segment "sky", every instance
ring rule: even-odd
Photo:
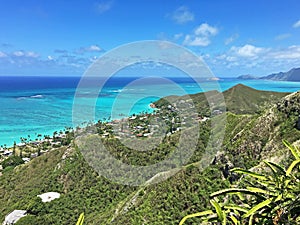
[[[300,0],[159,0],[25,0],[0,0],[0,76],[10,76],[14,75],[23,76],[80,76],[99,57],[114,48],[132,42],[146,40],[161,40],[170,41],[189,49],[202,58],[216,76],[225,77],[232,77],[248,74],[260,76],[282,71],[287,71],[294,67],[300,67]]]

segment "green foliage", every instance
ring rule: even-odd
[[[44,215],[48,213],[49,209],[48,210],[48,205],[42,202],[40,197],[36,196],[35,196],[28,202],[27,207],[26,209],[29,214],[36,215]]]
[[[224,95],[227,111],[237,114],[248,114],[261,113],[265,109],[272,103],[276,102],[290,93],[273,92],[269,91],[262,91],[251,88],[241,84],[239,84],[221,93]],[[209,104],[206,97],[206,93],[198,93],[196,94],[192,94],[188,96],[169,96],[159,100],[154,104],[160,108],[165,107],[172,102],[177,101],[182,99],[185,100],[191,97],[198,111],[201,115],[208,116],[211,114]],[[216,91],[212,91],[208,93],[211,97],[217,99],[220,93]]]
[[[200,213],[196,213],[186,216],[181,220],[180,225],[188,219],[199,216],[202,217],[202,221],[211,222],[219,222],[226,225],[226,220],[231,221],[230,224],[258,224],[263,225],[268,224],[272,224],[276,225],[281,224],[299,224],[300,218],[300,184],[299,186],[300,172],[299,168],[300,160],[300,152],[298,148],[291,145],[284,140],[284,144],[290,149],[294,159],[289,166],[285,168],[275,163],[263,161],[269,172],[261,173],[256,173],[248,170],[240,169],[231,170],[244,176],[239,184],[242,188],[233,188],[225,189],[215,192],[210,195],[212,199],[211,204],[214,208],[210,211],[205,211]],[[222,202],[221,199],[227,199]]]
[[[10,156],[1,163],[4,169],[7,167],[15,167],[19,165],[24,163],[24,162],[20,156]]]
[[[17,221],[18,222],[14,224],[16,225],[29,225],[36,224],[36,217],[33,215],[25,215],[27,216],[23,217]]]
[[[0,178],[0,197],[1,201],[0,208],[0,221],[4,221],[4,216],[16,209],[21,209],[28,210],[33,224],[37,225],[50,224],[64,225],[75,224],[81,211],[85,212],[85,224],[105,224],[108,219],[114,212],[113,208],[117,207],[118,203],[123,200],[135,190],[135,188],[116,184],[98,175],[85,161],[80,152],[74,149],[64,147],[59,149],[55,149],[38,157],[33,159],[22,167],[5,173]],[[61,197],[50,202],[43,203],[37,196],[46,192],[52,192],[52,191],[61,193]],[[68,156],[66,159],[63,155]]]

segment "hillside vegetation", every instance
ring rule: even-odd
[[[250,114],[262,112],[268,107],[290,93],[281,92],[263,91],[257,90],[242,84],[238,84],[222,93],[224,97],[225,102],[225,106],[220,105],[212,106],[212,110],[225,107],[227,111],[231,112],[235,114]],[[185,96],[170,96],[161,99],[155,103],[157,106],[161,107],[169,103],[169,101],[172,102],[183,100],[190,98],[192,99],[198,111],[204,115],[209,115],[212,113],[209,108],[207,98],[218,99],[223,99],[217,96],[221,94],[216,91],[209,91],[211,92],[193,94]]]
[[[50,151],[32,160],[28,163],[16,167],[3,173],[0,177],[0,221],[4,220],[5,215],[16,209],[22,209],[29,210],[30,214],[17,222],[17,224],[59,224],[75,224],[80,214],[85,213],[84,224],[121,224],[125,225],[156,224],[177,224],[186,215],[209,209],[210,205],[210,193],[228,187],[239,178],[229,170],[234,167],[249,169],[256,165],[260,160],[265,159],[275,162],[288,163],[290,155],[282,143],[283,139],[297,145],[300,135],[297,125],[300,107],[300,93],[290,94],[258,91],[241,85],[224,92],[227,109],[227,119],[225,136],[221,149],[217,152],[209,166],[203,170],[198,164],[205,150],[210,132],[210,120],[199,123],[200,137],[196,150],[188,163],[184,166],[173,176],[162,182],[138,187],[128,186],[115,183],[97,174],[88,164],[78,149],[72,145]],[[123,146],[113,137],[106,140],[105,144],[110,147],[110,152],[115,157],[127,163],[138,165],[146,165],[154,163],[170,154],[180,133],[176,133],[163,140],[156,150],[149,153],[131,151]],[[43,203],[35,196],[50,191],[55,191],[62,194],[60,198],[48,203]],[[207,112],[205,96],[201,94],[191,95],[201,115]],[[165,107],[167,102],[163,99],[156,103],[157,107]],[[201,220],[197,218],[190,219],[188,224],[199,224]],[[184,99],[185,97],[179,97],[173,96],[172,98]]]

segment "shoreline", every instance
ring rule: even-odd
[[[23,132],[19,132],[13,133],[12,129],[17,130],[22,130],[20,129],[14,128],[14,125],[10,125],[13,127],[3,126],[3,131],[2,133],[3,141],[4,142],[0,141],[0,146],[12,147],[14,142],[20,143],[20,137],[26,137],[29,133],[34,141],[36,134],[48,135],[52,136],[55,131],[63,130],[66,126],[66,125],[49,130],[35,129],[35,127],[28,129]],[[282,91],[288,92],[292,92],[300,90],[300,81],[299,85],[294,85],[290,88],[291,82],[284,82],[287,85],[281,86],[282,82],[268,81],[269,86],[263,86],[264,83],[253,83],[257,80],[245,81],[239,80],[244,84],[248,86],[260,90],[265,91],[284,92]],[[230,81],[228,84],[227,80],[224,84],[221,80],[220,85],[222,86],[222,90],[226,90],[231,87],[235,85],[238,81]],[[152,110],[156,108],[155,104],[153,102],[149,102],[143,107],[146,111],[150,109]],[[25,121],[21,121],[18,127],[21,127]],[[188,89],[187,93],[190,94],[195,93]],[[35,101],[39,101],[38,97],[37,99],[32,99]],[[121,119],[127,116],[120,116]],[[14,119],[15,120],[19,119],[16,116]],[[9,119],[7,123],[12,123]],[[54,121],[50,121],[53,125]],[[39,127],[35,123],[34,126]],[[5,119],[2,123],[5,124]],[[265,82],[260,80],[260,82]],[[292,83],[297,84],[297,82]],[[185,85],[184,83],[181,85]],[[140,111],[136,113],[140,113]]]

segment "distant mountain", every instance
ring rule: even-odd
[[[293,68],[287,72],[283,72],[275,73],[265,76],[261,77],[256,77],[252,75],[242,75],[237,77],[238,79],[247,80],[259,79],[268,80],[285,81],[289,81],[300,82],[300,68]]]
[[[251,75],[247,74],[249,75],[241,75],[236,78],[246,80],[258,79],[258,77]]]
[[[267,76],[261,77],[260,79],[276,80],[281,81],[292,81],[299,82],[300,80],[300,68],[294,68],[287,72],[283,72],[271,74]]]

